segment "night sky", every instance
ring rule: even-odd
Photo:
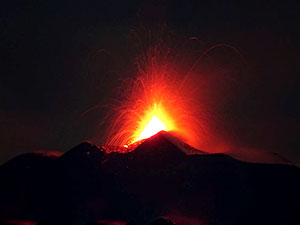
[[[158,24],[165,24],[169,29],[186,36],[196,36],[208,44],[227,43],[239,49],[245,57],[251,75],[241,87],[234,102],[227,103],[233,129],[238,130],[240,142],[246,146],[275,152],[296,163],[300,163],[299,138],[299,104],[298,91],[299,87],[300,59],[299,53],[300,47],[300,4],[299,0],[289,1],[196,1],[75,1],[11,1],[1,2],[0,12],[0,125],[0,164],[21,153],[36,151],[66,151],[83,141],[106,132],[97,126],[105,114],[105,110],[97,109],[88,113],[84,113],[93,106],[107,103],[126,72],[122,75],[106,72],[114,69],[120,71],[129,67],[129,54],[130,45],[127,40],[129,30],[142,26],[147,30]],[[93,61],[92,72],[87,73],[92,57],[100,49],[110,49],[109,52],[122,62],[114,63],[104,57],[99,57]],[[241,119],[246,114],[245,120]]]

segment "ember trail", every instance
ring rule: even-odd
[[[192,71],[180,73],[177,66],[172,58],[174,55],[170,49],[162,45],[155,45],[149,47],[146,53],[136,59],[137,70],[137,74],[135,78],[128,82],[122,90],[121,100],[116,103],[112,108],[109,131],[106,144],[112,146],[122,146],[127,147],[142,140],[150,137],[163,130],[170,132],[189,144],[197,148],[201,142],[199,138],[201,133],[203,134],[203,130],[205,122],[206,109],[201,103],[197,102],[199,100],[197,91],[198,87],[192,77]]]

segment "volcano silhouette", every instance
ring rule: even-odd
[[[141,143],[134,151],[124,154],[114,152],[107,155],[101,147],[97,147],[87,143],[82,143],[59,157],[49,156],[38,154],[26,154],[18,156],[0,167],[0,217],[3,223],[10,224],[18,224],[18,221],[33,221],[39,224],[135,224],[139,225],[152,224],[178,224],[186,225],[193,224],[222,224],[226,225],[257,224],[300,224],[300,170],[297,166],[278,164],[262,164],[242,162],[224,154],[208,154],[202,151],[197,152],[191,147],[177,140],[165,132],[161,132]]]

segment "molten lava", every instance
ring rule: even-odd
[[[171,131],[175,129],[175,126],[173,121],[168,114],[161,103],[154,102],[145,112],[142,112],[142,114],[136,130],[133,136],[133,142],[148,138],[163,130],[164,131]]]
[[[148,138],[156,134],[161,131],[171,131],[175,129],[174,123],[173,121],[165,110],[161,103],[156,103],[156,102],[152,105],[146,110],[141,112],[140,121],[137,122],[137,125],[134,133],[130,139],[123,147],[127,147],[132,144]]]
[[[166,131],[167,129],[166,125],[158,118],[155,116],[154,116],[145,127],[141,134],[140,134],[138,139],[135,140],[137,141],[148,138],[152,136],[162,130]]]
[[[199,115],[201,115],[195,106],[200,105],[194,103],[194,87],[189,87],[187,82],[183,85],[185,77],[179,77],[173,69],[169,67],[169,64],[160,59],[166,57],[158,55],[154,49],[150,49],[148,53],[150,55],[143,62],[143,66],[140,66],[137,77],[133,80],[124,84],[128,87],[124,89],[122,100],[114,106],[112,116],[112,121],[106,144],[113,146],[121,146],[128,147],[142,140],[150,137],[161,131],[168,131],[180,137],[189,144],[195,146],[197,141],[195,137],[202,126],[202,121],[199,122]]]
[[[173,58],[177,55],[166,46],[162,45],[153,45],[136,58],[136,74],[133,78],[124,80],[124,84],[120,84],[120,96],[118,96],[118,101],[113,104],[109,113],[109,124],[107,136],[105,138],[106,145],[113,146],[120,146],[131,149],[141,141],[152,136],[161,131],[168,131],[179,138],[186,143],[196,148],[203,149],[211,136],[209,132],[209,122],[213,120],[214,115],[210,110],[213,103],[207,90],[213,90],[208,82],[197,73],[193,72],[196,66],[190,65],[187,70]],[[215,78],[210,81],[215,83]]]

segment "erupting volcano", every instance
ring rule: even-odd
[[[169,46],[165,43],[156,43],[148,46],[146,52],[138,55],[135,59],[135,78],[130,79],[126,79],[124,83],[120,85],[122,88],[120,92],[116,103],[112,105],[107,122],[110,123],[105,141],[107,145],[128,147],[133,144],[152,136],[160,131],[167,131],[178,137],[188,144],[200,149],[206,146],[212,136],[211,131],[216,120],[212,109],[213,99],[208,102],[208,91],[211,81],[206,78],[202,79],[198,72],[194,72],[198,67],[199,59],[195,59],[187,68],[185,64],[178,62],[178,56],[181,52]]]
[[[89,1],[12,1],[1,1],[0,31],[0,225],[300,225],[300,132],[299,119],[300,29],[300,0],[282,1],[232,1],[228,0],[206,1],[193,0]]]
[[[82,143],[61,156],[50,156],[39,154],[23,154],[9,161],[0,167],[0,176],[3,183],[0,187],[0,217],[4,223],[31,221],[35,224],[73,224],[80,225],[95,221],[93,224],[147,225],[152,224],[169,225],[175,223],[181,225],[193,225],[197,224],[212,225],[218,224],[229,225],[273,224],[278,225],[284,224],[293,225],[295,221],[299,221],[299,174],[299,168],[290,165],[246,163],[233,158],[226,154],[213,154],[207,143],[218,143],[212,132],[216,118],[216,100],[222,100],[212,94],[216,91],[211,87],[217,83],[219,77],[212,73],[206,76],[205,70],[196,71],[199,59],[193,62],[186,71],[175,61],[171,50],[160,46],[151,46],[146,55],[137,61],[137,76],[123,86],[120,100],[111,107],[108,134],[104,143],[97,147],[87,143]]]

